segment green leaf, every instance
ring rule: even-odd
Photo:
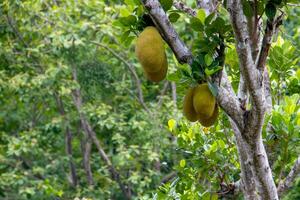
[[[174,119],[170,119],[168,122],[168,127],[169,131],[173,132],[171,131],[173,131],[176,124],[176,121]]]
[[[135,25],[137,21],[136,17],[134,15],[130,15],[126,17],[120,17],[119,20],[124,26],[128,26]]]
[[[171,8],[173,4],[173,0],[160,0],[161,5],[164,10],[167,11]]]
[[[180,167],[184,168],[186,164],[186,162],[183,158],[180,162]]]
[[[218,195],[216,194],[212,194],[210,200],[218,200]]]
[[[197,17],[202,23],[203,25],[205,22],[205,20],[206,14],[204,10],[205,9],[199,9],[197,13]]]
[[[126,40],[128,37],[131,31],[129,30],[127,31],[125,31],[121,36],[121,42],[127,41]]]
[[[194,16],[191,20],[190,25],[191,23],[191,28],[196,31],[203,31],[204,29],[202,22],[197,18],[195,17]]]
[[[250,3],[250,1],[244,0],[242,2],[243,7],[243,11],[246,17],[251,17],[253,16],[253,12],[252,7]]]
[[[182,75],[178,69],[175,73],[168,74],[167,79],[167,80],[177,82],[181,79]]]
[[[257,13],[258,15],[262,15],[264,11],[264,2],[262,1],[258,1],[257,8]]]
[[[206,54],[204,58],[205,62],[207,66],[211,65],[211,64],[213,61],[213,59],[211,55],[210,54]]]
[[[213,12],[213,13],[206,17],[205,21],[205,25],[209,25],[213,18],[214,18],[215,14],[215,12]]]
[[[215,83],[208,82],[208,84],[209,88],[212,93],[214,97],[217,97],[218,93],[218,88],[216,84],[215,86]]]
[[[219,66],[211,69],[206,68],[205,70],[205,74],[209,76],[213,75],[214,74],[218,71],[222,69],[222,68],[223,67]]]
[[[266,16],[269,17],[267,18],[271,20],[275,17],[276,13],[276,9],[275,5],[269,2],[269,4],[268,2],[265,8]]]
[[[180,18],[180,14],[176,13],[171,13],[169,16],[169,18],[170,22],[174,23]]]

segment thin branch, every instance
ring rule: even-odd
[[[144,101],[143,92],[141,86],[141,82],[133,66],[128,62],[120,55],[112,49],[107,46],[102,44],[98,42],[93,41],[90,43],[92,43],[105,49],[109,51],[112,55],[123,63],[125,64],[125,65],[129,70],[132,76],[136,83],[137,91],[138,95],[138,99],[143,108],[149,113],[150,113],[150,111]]]
[[[171,82],[172,97],[175,107],[177,104],[177,98],[176,87],[176,83],[175,82]]]
[[[158,103],[158,107],[162,107],[161,106],[163,102],[163,97],[165,94],[167,90],[169,85],[169,81],[166,81],[164,84],[162,89],[160,95]]]
[[[297,176],[299,176],[300,172],[300,155],[295,162],[291,170],[288,175],[283,182],[280,183],[278,187],[278,192],[279,196],[282,196],[284,192],[286,192],[292,185]]]
[[[193,17],[195,17],[197,14],[197,12],[193,9],[184,4],[183,2],[179,1],[175,1],[173,5],[174,5],[174,7],[181,11],[182,11],[188,14]]]
[[[272,42],[272,38],[275,31],[282,23],[282,21],[284,14],[282,13],[281,15],[274,20],[273,21],[267,20],[267,22],[264,35],[262,44],[261,49],[259,53],[258,60],[257,58],[256,65],[257,69],[261,70],[262,71],[264,70],[268,54],[269,54],[269,50],[271,46]]]
[[[267,67],[264,71],[264,88],[265,104],[265,108],[267,113],[270,113],[272,110],[272,100],[271,89],[271,85],[269,73]]]
[[[170,181],[176,177],[177,176],[177,172],[174,171],[168,174],[164,177],[162,178],[161,183],[162,184],[164,184]]]
[[[300,7],[300,4],[287,3],[287,5],[294,7]]]

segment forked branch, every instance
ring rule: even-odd
[[[142,2],[149,13],[155,24],[157,25],[160,32],[163,36],[175,55],[178,61],[182,64],[186,63],[191,64],[193,60],[193,56],[187,46],[182,42],[174,28],[170,22],[165,12],[162,8],[158,0],[142,0]],[[217,98],[219,104],[226,113],[237,123],[239,127],[241,127],[242,119],[242,113],[237,99],[233,92],[232,87],[228,79],[226,80],[227,76],[222,77],[222,82],[226,83],[225,85],[230,88],[219,87],[219,92]]]

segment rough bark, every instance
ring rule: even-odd
[[[195,17],[197,14],[197,12],[191,8],[185,5],[183,2],[179,1],[175,1],[174,3],[174,7],[177,9],[182,11],[190,15],[191,16]]]
[[[273,179],[265,149],[263,145],[261,131],[262,133],[262,126],[264,121],[265,105],[265,101],[263,83],[263,74],[256,68],[252,53],[252,49],[249,42],[249,34],[247,26],[247,20],[243,13],[242,4],[239,0],[235,1],[228,1],[228,8],[230,15],[236,41],[236,47],[240,65],[240,69],[250,95],[252,102],[252,106],[251,110],[245,112],[244,120],[247,122],[241,132],[243,144],[243,148],[247,149],[247,163],[250,167],[255,184],[258,199],[278,199],[276,187]]]

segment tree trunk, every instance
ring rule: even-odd
[[[235,124],[231,123],[235,134],[237,146],[239,154],[241,169],[242,191],[243,191],[245,199],[250,200],[256,199],[263,200],[277,200],[278,198],[277,190],[273,179],[267,156],[263,143],[261,135],[261,132],[257,134],[259,136],[249,137],[244,137],[252,132],[246,131],[241,132],[236,128]]]
[[[92,171],[90,163],[91,151],[92,145],[90,139],[86,134],[85,137],[82,142],[83,149],[82,147],[83,153],[83,164],[87,179],[88,185],[92,185],[94,184]]]
[[[77,177],[75,163],[74,165],[72,154],[73,154],[72,149],[72,134],[69,127],[66,127],[65,142],[66,154],[67,154],[69,158],[70,172],[71,185],[74,187],[76,187],[77,183]]]

